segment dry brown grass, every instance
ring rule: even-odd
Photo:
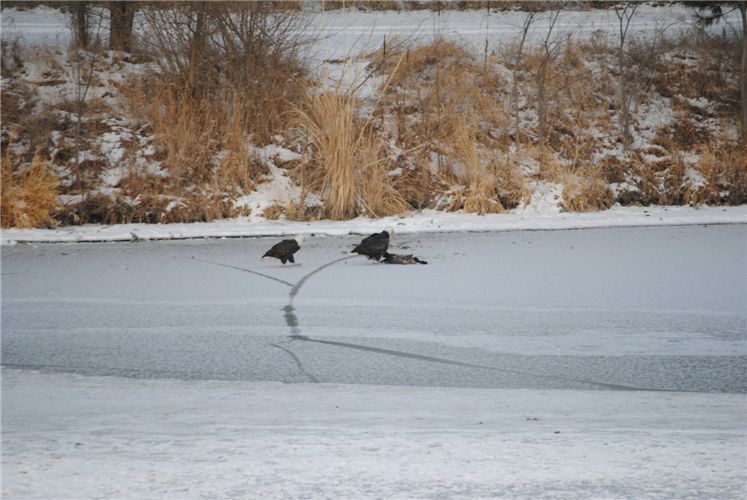
[[[322,94],[309,94],[304,106],[295,110],[299,126],[307,130],[314,150],[313,160],[309,163],[312,168],[307,177],[309,188],[321,194],[325,204],[324,215],[332,219],[339,220],[351,218],[361,214],[377,217],[403,212],[407,207],[406,201],[392,187],[388,174],[391,164],[385,154],[384,144],[369,126],[370,122],[359,118],[357,100],[352,93],[343,94],[327,92]]]
[[[720,200],[719,187],[722,175],[722,164],[717,158],[715,153],[711,148],[707,148],[702,152],[694,169],[702,175],[705,184],[701,186],[694,186],[690,185],[686,187],[685,203],[694,204],[717,204]]]
[[[162,211],[160,221],[177,222],[199,221],[236,215],[240,212],[232,209],[227,198],[248,193],[255,188],[260,176],[266,173],[266,167],[257,159],[248,154],[246,149],[253,139],[245,127],[243,111],[240,101],[216,102],[203,96],[193,96],[185,89],[157,78],[140,81],[132,86],[127,96],[134,108],[140,110],[141,116],[154,132],[154,143],[161,159],[161,168],[170,174],[164,182],[146,183],[141,194],[158,207],[164,198],[184,196],[198,204],[186,208],[187,201],[167,211]]]
[[[505,163],[494,160],[510,143],[507,127],[510,117],[506,107],[504,82],[495,70],[495,61],[491,59],[487,66],[473,57],[466,49],[457,43],[440,38],[431,44],[407,49],[400,45],[376,52],[371,57],[378,69],[390,75],[395,60],[401,61],[398,72],[393,75],[383,98],[384,108],[381,113],[389,116],[396,125],[398,143],[405,149],[425,148],[416,154],[412,164],[416,167],[403,170],[403,177],[396,180],[397,187],[413,207],[432,206],[438,191],[460,182],[465,188],[451,193],[447,209],[472,211],[479,213],[495,213],[505,211],[501,199],[508,200],[512,207],[524,187],[509,170],[496,168]],[[423,153],[435,152],[442,179],[435,184]],[[442,169],[455,161],[463,166],[467,174],[449,180],[453,173]]]
[[[407,49],[401,46],[390,48],[385,54],[382,49],[370,56],[379,71],[393,76],[383,99],[386,108],[393,116],[398,127],[398,140],[406,147],[416,147],[425,143],[432,143],[437,150],[440,143],[448,143],[461,118],[466,115],[477,116],[483,124],[475,133],[482,142],[491,142],[494,146],[498,141],[490,132],[503,129],[508,118],[504,105],[497,92],[501,82],[490,65],[487,70],[463,47],[455,42],[440,38],[431,44]],[[399,62],[399,70],[392,75],[391,68]]]
[[[263,217],[269,220],[276,220],[280,218],[284,213],[286,211],[286,207],[282,206],[281,204],[275,203],[265,208],[262,213]]]
[[[343,219],[355,217],[360,210],[356,202],[356,164],[361,131],[356,119],[355,97],[351,94],[345,95],[326,93],[319,95],[309,94],[306,104],[303,109],[298,109],[297,114],[301,126],[307,129],[316,152],[318,167],[310,180],[310,184],[318,189],[326,203],[329,217],[333,219]]]
[[[715,143],[711,143],[704,147],[694,168],[703,178],[704,184],[691,189],[690,197],[684,202],[695,204],[716,204],[723,203],[737,205],[747,202],[747,151],[738,147]]]
[[[55,225],[52,213],[57,203],[57,195],[58,177],[48,169],[47,161],[38,149],[30,166],[25,171],[18,171],[14,166],[14,161],[7,149],[2,157],[2,227],[30,228],[51,226]]]
[[[743,148],[736,146],[720,147],[715,154],[721,169],[721,175],[718,186],[721,189],[727,192],[724,201],[733,205],[743,204],[747,203],[747,151]]]
[[[564,183],[562,207],[567,211],[580,212],[598,211],[609,208],[614,202],[613,196],[603,178],[601,171],[593,171],[580,174],[569,174],[565,176]]]
[[[64,194],[82,195],[82,202],[49,211],[62,223],[174,222],[207,220],[246,213],[233,208],[232,200],[255,189],[267,170],[261,161],[247,154],[247,146],[272,143],[276,133],[284,134],[284,143],[303,149],[303,131],[308,131],[309,152],[299,164],[281,166],[301,187],[301,201],[270,206],[263,215],[299,220],[397,214],[412,208],[441,207],[478,213],[500,212],[517,206],[530,197],[527,180],[564,183],[562,208],[574,211],[600,210],[612,204],[608,183],[622,183],[619,203],[706,204],[747,202],[747,153],[729,141],[735,118],[737,62],[732,40],[689,34],[680,38],[630,42],[630,54],[638,108],[634,109],[630,125],[646,138],[651,120],[637,121],[652,90],[670,101],[676,121],[660,129],[649,145],[618,155],[617,91],[619,71],[613,49],[598,38],[585,43],[567,39],[547,84],[547,121],[544,155],[538,146],[535,78],[543,55],[527,46],[517,69],[521,120],[515,121],[511,93],[513,59],[487,54],[486,59],[445,38],[418,48],[387,39],[387,48],[370,55],[371,67],[390,77],[369,117],[361,117],[361,103],[346,93],[307,94],[304,74],[291,59],[249,44],[225,58],[226,47],[213,46],[194,59],[196,71],[150,74],[138,85],[121,85],[145,131],[134,146],[146,144],[142,137],[153,134],[157,153],[147,160],[158,161],[166,176],[158,176],[133,168],[109,196],[100,194],[100,175],[111,165],[96,147],[96,138],[111,128],[104,100],[89,100],[81,148],[100,157],[86,162],[59,187]],[[8,158],[3,158],[3,191],[11,192],[39,147],[60,169],[72,171],[71,120],[59,111],[75,112],[74,101],[60,102],[52,112],[32,114],[39,104],[38,92],[20,78],[4,86],[2,151],[12,143],[25,145],[12,176],[4,175]],[[52,86],[65,72],[48,53],[43,79],[33,85]],[[5,44],[2,75],[19,73],[16,49]],[[368,9],[381,8],[387,1],[363,0],[345,3]],[[310,193],[324,200],[323,206],[306,206]],[[13,214],[3,194],[3,224]],[[68,140],[51,142],[52,130],[59,130]],[[190,56],[184,45],[174,61]],[[195,76],[191,87],[184,85],[185,75]],[[200,8],[201,4],[183,4],[182,9]],[[222,23],[232,19],[216,11]],[[694,100],[705,96],[711,106]],[[434,2],[422,8],[441,8]],[[651,99],[658,106],[668,100]]]
[[[413,160],[413,166],[401,166],[402,173],[392,178],[392,186],[399,193],[409,206],[415,209],[421,209],[426,208],[432,205],[436,194],[436,184],[431,173],[426,156],[422,154],[418,154]]]
[[[495,197],[497,179],[487,168],[480,158],[476,146],[474,126],[463,121],[456,128],[453,137],[453,146],[456,157],[466,169],[466,175],[461,180],[466,189],[463,204],[463,211],[482,214],[489,213],[500,213],[505,211],[504,207]]]
[[[497,179],[495,197],[506,210],[515,208],[526,202],[531,196],[531,192],[527,184],[527,179],[520,171],[513,158],[509,155],[504,154],[502,157],[496,157],[492,159],[489,168]]]

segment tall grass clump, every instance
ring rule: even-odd
[[[596,170],[590,171],[588,170],[584,173],[580,173],[568,174],[564,176],[563,199],[561,205],[565,210],[575,212],[584,212],[604,210],[610,207],[614,202],[614,197],[604,179],[601,170]]]
[[[359,104],[353,93],[326,92],[321,94],[308,94],[304,105],[296,110],[295,114],[299,126],[307,130],[313,150],[312,170],[309,181],[310,188],[320,193],[324,202],[324,216],[336,220],[349,219],[362,214],[377,217],[399,213],[407,209],[407,204],[399,193],[394,190],[387,174],[391,163],[386,156],[384,144],[371,128],[370,122],[359,117]]]
[[[702,183],[693,190],[692,199],[688,203],[703,204],[717,204],[722,203],[734,205],[744,204],[747,200],[747,151],[740,147],[714,143],[706,146],[702,151],[694,168],[702,177]]]
[[[307,129],[316,152],[318,172],[311,185],[317,185],[324,198],[329,217],[333,219],[345,219],[355,217],[359,211],[356,201],[356,190],[358,183],[356,179],[356,156],[359,145],[359,131],[356,122],[354,96],[350,94],[344,95],[333,93],[326,93],[319,95],[309,95],[303,110],[298,110],[298,117],[301,125]]]
[[[490,172],[486,171],[485,165],[481,162],[477,149],[474,128],[461,121],[454,131],[453,144],[455,155],[461,162],[466,170],[466,174],[462,180],[466,187],[466,193],[463,203],[463,209],[467,212],[472,212],[481,214],[490,213],[499,213],[505,211],[502,205],[494,196],[496,189],[496,177]]]
[[[47,226],[55,224],[52,214],[57,202],[58,188],[58,177],[48,169],[47,161],[43,156],[38,148],[33,160],[26,170],[15,170],[13,166],[14,162],[7,150],[3,155],[1,160],[2,164],[2,227],[30,228]]]

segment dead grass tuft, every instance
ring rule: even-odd
[[[466,172],[462,177],[461,182],[466,188],[462,208],[467,212],[483,214],[490,213],[500,213],[505,211],[504,207],[495,197],[497,182],[496,176],[489,172],[485,164],[480,158],[476,145],[474,126],[463,121],[456,127],[453,137],[453,145],[455,156],[465,168]]]
[[[614,198],[605,180],[602,170],[598,168],[587,168],[564,175],[564,182],[562,208],[567,211],[580,212],[598,211],[609,208],[614,202]]]
[[[276,203],[265,208],[262,213],[263,217],[269,220],[278,220],[285,212],[285,207],[280,204]]]
[[[719,189],[725,191],[724,201],[733,205],[738,205],[747,203],[747,151],[743,148],[736,146],[722,147],[717,153],[716,157],[721,169],[721,175],[718,182]]]
[[[402,197],[410,207],[420,210],[428,207],[432,205],[435,198],[435,191],[436,185],[424,155],[419,155],[413,161],[414,165],[401,167],[401,174],[392,178],[392,186]]]
[[[301,126],[307,129],[315,149],[316,167],[309,181],[322,195],[326,202],[329,217],[333,219],[343,219],[355,217],[359,211],[356,201],[356,177],[355,163],[359,143],[360,125],[356,123],[355,97],[351,94],[345,95],[331,93],[316,95],[309,94],[303,109],[297,109],[297,115]]]
[[[406,201],[392,187],[388,174],[391,163],[385,153],[385,145],[369,126],[370,122],[358,118],[358,102],[352,93],[342,94],[329,92],[321,94],[309,94],[303,107],[296,110],[296,116],[299,126],[307,130],[313,147],[313,159],[307,163],[312,167],[306,181],[310,189],[319,193],[325,203],[325,216],[337,220],[352,218],[362,214],[377,217],[403,212],[407,207]]]
[[[32,228],[49,226],[55,224],[52,214],[57,202],[57,195],[58,177],[48,169],[47,161],[41,153],[41,149],[38,149],[29,167],[22,171],[14,167],[14,161],[7,149],[2,157],[2,227]]]
[[[724,203],[734,205],[747,203],[747,151],[739,146],[711,143],[702,151],[695,168],[703,177],[705,184],[700,190],[694,202],[712,204]]]

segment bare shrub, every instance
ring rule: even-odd
[[[615,6],[615,13],[618,20],[618,27],[619,43],[617,49],[617,58],[619,78],[618,103],[619,115],[619,125],[623,146],[627,150],[632,140],[632,136],[630,130],[630,108],[635,95],[636,90],[634,86],[635,79],[631,77],[628,53],[625,49],[625,43],[630,23],[638,7],[637,3],[631,2],[627,2]]]
[[[536,16],[536,12],[529,12],[524,17],[521,28],[521,36],[514,43],[505,44],[503,50],[504,59],[506,59],[512,75],[511,100],[514,117],[514,139],[517,149],[520,148],[522,141],[522,136],[519,99],[519,74],[523,61],[525,46],[530,28]]]
[[[546,36],[536,53],[538,62],[536,71],[534,72],[535,88],[535,102],[538,122],[537,131],[540,154],[544,161],[545,149],[548,137],[550,108],[553,100],[552,82],[557,60],[563,46],[563,40],[553,36],[553,31],[557,21],[560,11],[556,10],[549,13],[549,23]]]
[[[280,10],[271,2],[193,2],[189,3],[176,3],[167,8],[154,8],[147,10],[144,16],[148,35],[145,46],[152,52],[159,69],[158,76],[179,93],[185,92],[190,98],[207,100],[213,119],[230,124],[236,122],[248,133],[254,134],[259,142],[265,142],[285,124],[285,112],[301,98],[305,84],[304,71],[298,60],[298,53],[302,45],[300,35],[302,18],[293,10]]]
[[[162,157],[161,167],[169,173],[168,181],[159,186],[161,193],[179,199],[161,216],[168,221],[208,220],[240,213],[232,208],[230,198],[252,191],[266,168],[248,153],[248,145],[265,143],[288,126],[288,111],[299,102],[307,82],[297,54],[302,41],[299,36],[301,19],[292,8],[267,2],[192,2],[148,6],[142,10],[146,30],[141,45],[150,53],[156,69],[125,91],[132,105],[154,130],[156,148]]]

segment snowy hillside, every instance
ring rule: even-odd
[[[746,153],[737,145],[738,121],[736,111],[738,61],[733,50],[742,32],[737,13],[703,31],[695,25],[693,9],[677,5],[642,4],[631,17],[623,60],[616,55],[619,24],[615,9],[560,10],[532,13],[513,10],[376,11],[307,9],[294,14],[295,56],[302,66],[280,75],[284,98],[271,97],[272,107],[236,112],[250,97],[236,94],[225,81],[227,68],[216,69],[221,85],[209,84],[205,97],[182,100],[165,78],[164,61],[152,39],[164,14],[143,9],[136,14],[136,48],[130,54],[96,49],[73,51],[69,14],[47,7],[2,9],[2,66],[3,226],[51,228],[88,223],[101,224],[203,222],[226,218],[245,223],[365,218],[456,212],[546,215],[604,210],[616,205],[739,205],[747,202]],[[357,136],[348,145],[337,139],[340,129],[318,130],[349,149],[347,161],[331,154],[312,131],[328,124],[314,108],[323,92],[336,94],[334,117],[349,112],[347,130]],[[623,88],[629,95],[629,138],[625,140],[618,97]],[[102,26],[89,19],[89,35],[106,37],[106,9]],[[338,211],[337,191],[351,191]],[[254,92],[278,85],[268,73],[267,84]]]

